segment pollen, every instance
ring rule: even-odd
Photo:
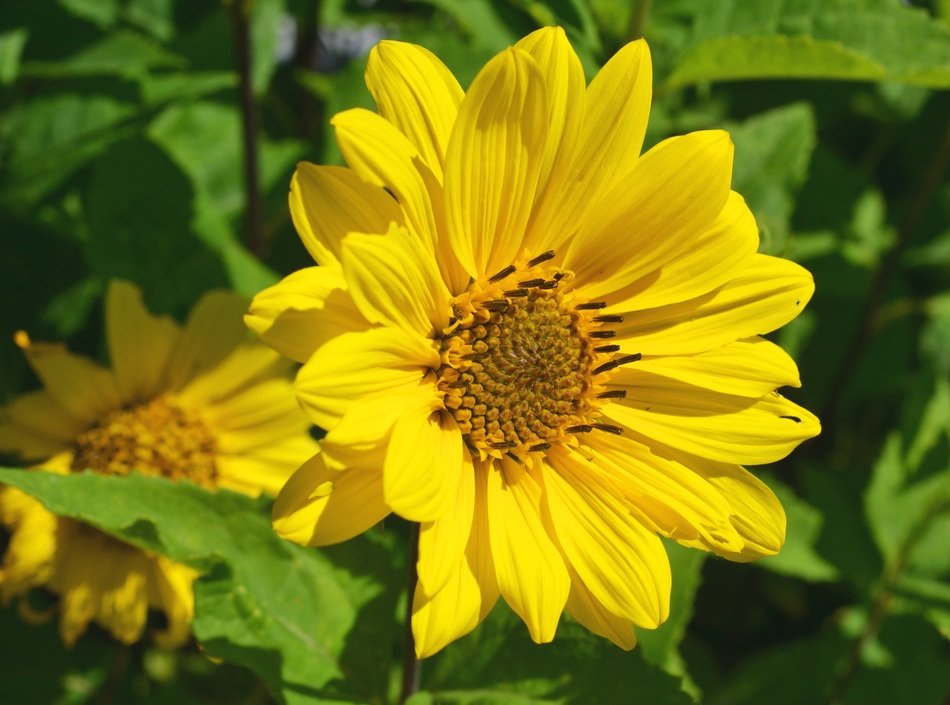
[[[103,417],[92,427],[80,434],[76,440],[72,470],[79,471],[89,469],[107,475],[126,475],[135,470],[147,475],[164,477],[175,480],[185,479],[206,487],[215,487],[217,472],[216,464],[217,442],[207,426],[194,412],[181,407],[168,395],[162,395],[148,402],[116,410]]]
[[[453,302],[453,320],[440,339],[442,365],[438,372],[444,407],[453,415],[470,450],[482,458],[508,456],[522,461],[533,453],[542,453],[556,443],[577,443],[573,436],[603,426],[595,423],[602,400],[614,396],[605,390],[604,367],[617,347],[606,348],[600,342],[613,334],[602,326],[614,320],[597,314],[602,305],[578,300],[570,290],[571,273],[539,265],[551,257],[546,255],[524,263],[511,265],[481,283],[476,282]]]

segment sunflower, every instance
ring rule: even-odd
[[[245,320],[264,342],[303,364],[295,388],[309,419],[327,430],[321,453],[303,465],[282,490],[273,509],[276,532],[303,545],[325,545],[353,537],[392,513],[421,524],[412,621],[417,655],[424,658],[473,629],[502,595],[538,643],[552,640],[562,611],[625,649],[636,645],[634,627],[655,628],[668,616],[671,575],[661,536],[741,562],[776,553],[784,542],[785,516],[773,492],[740,465],[777,461],[821,429],[815,416],[775,392],[778,387],[800,385],[796,365],[778,346],[760,337],[794,319],[814,292],[812,276],[791,261],[759,254],[756,221],[741,197],[730,189],[733,147],[727,132],[703,131],[667,139],[641,155],[651,97],[652,64],[645,41],[628,43],[586,85],[581,65],[561,29],[545,27],[488,61],[466,93],[433,53],[412,44],[384,41],[369,56],[365,78],[379,111],[347,110],[331,120],[348,167],[299,165],[291,183],[290,208],[303,243],[320,266],[301,270],[255,296]]]
[[[62,345],[33,343],[23,331],[14,337],[45,388],[17,398],[0,412],[0,451],[15,454],[49,471],[64,474],[86,470],[120,476],[133,472],[191,482],[209,489],[226,488],[254,495],[277,492],[292,470],[317,450],[308,433],[309,423],[296,404],[288,375],[290,363],[258,343],[245,342],[241,314],[247,302],[228,292],[210,292],[197,303],[183,328],[167,318],[152,316],[144,306],[138,288],[116,281],[107,288],[105,319],[111,370],[67,351]],[[60,637],[70,646],[93,620],[122,642],[131,643],[142,637],[149,607],[164,612],[168,627],[155,635],[159,645],[176,646],[188,638],[193,610],[192,584],[197,574],[191,568],[132,547],[82,522],[50,514],[40,503],[14,488],[0,488],[0,521],[12,533],[0,569],[0,596],[6,602],[41,586],[59,595]],[[35,617],[27,601],[20,600],[21,612]]]

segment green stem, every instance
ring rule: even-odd
[[[404,703],[410,696],[419,690],[421,669],[421,665],[416,656],[414,640],[412,629],[412,613],[413,599],[417,582],[417,569],[419,534],[420,528],[418,523],[410,523],[409,544],[407,600],[405,619],[402,683],[399,704]]]

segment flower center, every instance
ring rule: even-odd
[[[216,440],[202,420],[192,412],[180,407],[167,395],[162,395],[148,402],[111,412],[98,421],[95,425],[78,436],[72,467],[76,471],[90,469],[103,474],[126,475],[133,469],[150,476],[162,476],[173,480],[186,479],[206,487],[214,487],[217,471],[215,459],[217,450]]]
[[[520,461],[528,454],[546,451],[553,443],[577,443],[573,435],[599,429],[619,434],[619,427],[595,423],[601,399],[623,396],[623,391],[604,391],[605,373],[623,363],[607,360],[620,346],[600,344],[615,334],[602,328],[603,323],[617,321],[617,317],[595,315],[605,304],[579,301],[570,288],[571,273],[539,265],[554,255],[550,252],[526,263],[512,265],[486,281],[473,283],[469,290],[456,298],[453,305],[454,317],[441,338],[441,366],[438,373],[444,406],[452,413],[470,450],[480,457],[509,455]],[[627,362],[640,356],[627,356]]]

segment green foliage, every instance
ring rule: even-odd
[[[381,35],[421,43],[439,55],[465,86],[492,55],[544,23],[564,25],[589,76],[636,32],[643,30],[655,62],[654,100],[647,145],[695,129],[728,129],[736,146],[733,186],[756,213],[763,252],[794,258],[813,271],[817,291],[805,314],[774,336],[799,363],[804,387],[782,392],[820,414],[824,435],[760,474],[781,500],[788,518],[786,545],[780,555],[742,566],[669,543],[673,580],[671,618],[655,632],[640,630],[637,650],[626,654],[564,617],[553,645],[534,646],[521,623],[501,604],[476,631],[422,664],[422,688],[410,705],[643,703],[944,705],[950,616],[950,322],[950,137],[950,2],[886,0],[421,0],[415,3],[290,0],[202,3],[167,0],[59,0],[7,4],[0,18],[0,403],[37,387],[11,335],[20,329],[95,357],[103,352],[101,305],[107,279],[120,276],[140,284],[150,307],[180,318],[206,289],[227,288],[248,296],[310,262],[289,221],[286,189],[295,161],[341,162],[328,119],[339,110],[373,103],[361,80],[366,50]],[[58,476],[8,469],[0,480],[36,496],[54,512],[80,518],[117,537],[197,567],[195,644],[179,652],[119,647],[94,628],[70,651],[63,649],[53,623],[28,625],[11,605],[0,611],[4,653],[0,701],[26,705],[119,702],[134,705],[397,703],[405,606],[406,532],[397,520],[331,549],[305,549],[280,541],[270,529],[268,501],[140,477]],[[246,245],[249,214],[234,12],[250,11],[251,87],[256,103],[261,244]],[[35,612],[56,605],[49,593],[37,591],[28,598]],[[318,27],[323,43],[304,44]]]

